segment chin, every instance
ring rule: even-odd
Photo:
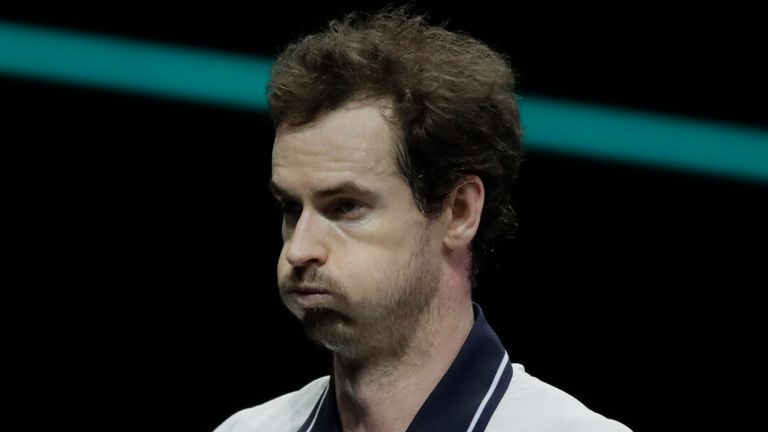
[[[311,340],[337,354],[355,352],[359,351],[362,342],[353,328],[351,320],[346,316],[335,310],[327,308],[312,308],[305,311],[302,321],[306,335]]]
[[[351,321],[348,317],[332,308],[326,307],[315,307],[311,308],[301,308],[302,314],[301,320],[306,328],[316,328],[320,329],[342,327],[348,325]]]

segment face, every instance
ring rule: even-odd
[[[278,276],[281,298],[291,312],[302,321],[310,338],[326,346],[338,355],[354,358],[377,354],[397,354],[407,347],[416,328],[428,314],[440,284],[439,255],[441,248],[438,225],[429,220],[416,208],[410,189],[396,167],[393,136],[389,125],[382,115],[380,103],[348,105],[300,128],[283,128],[278,130],[273,148],[272,171],[272,189],[283,208],[282,238],[284,242],[278,264]]]

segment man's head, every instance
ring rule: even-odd
[[[380,114],[381,103],[352,103],[325,115],[305,126],[278,129],[273,152],[272,190],[283,206],[283,247],[278,265],[281,294],[288,308],[304,322],[310,337],[349,357],[361,357],[363,348],[377,352],[402,349],[410,329],[433,301],[440,282],[440,264],[435,257],[442,246],[438,237],[442,231],[440,224],[426,218],[414,205],[410,190],[396,168],[393,155],[394,143],[390,127]]]
[[[366,344],[392,348],[393,341],[407,342],[408,331],[427,315],[448,276],[463,278],[468,286],[473,274],[471,266],[494,238],[515,222],[508,195],[520,161],[520,123],[513,89],[514,77],[504,58],[473,38],[427,25],[421,17],[408,17],[403,10],[390,10],[365,19],[352,16],[331,23],[325,32],[307,37],[285,49],[274,66],[269,101],[277,132],[273,154],[272,188],[284,205],[283,248],[278,267],[282,295],[289,308],[306,323],[310,334],[334,350],[348,349],[351,355],[364,339]]]

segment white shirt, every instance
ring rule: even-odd
[[[522,365],[510,362],[507,354],[498,338],[485,320],[479,306],[475,305],[475,322],[465,343],[449,369],[424,403],[408,428],[407,432],[480,432],[632,432],[625,425],[596,413],[568,394],[528,374]],[[333,380],[327,376],[315,380],[299,390],[282,396],[260,405],[236,412],[213,432],[341,432]]]

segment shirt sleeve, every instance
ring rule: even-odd
[[[239,411],[228,418],[212,432],[232,432],[239,421],[244,411]]]

